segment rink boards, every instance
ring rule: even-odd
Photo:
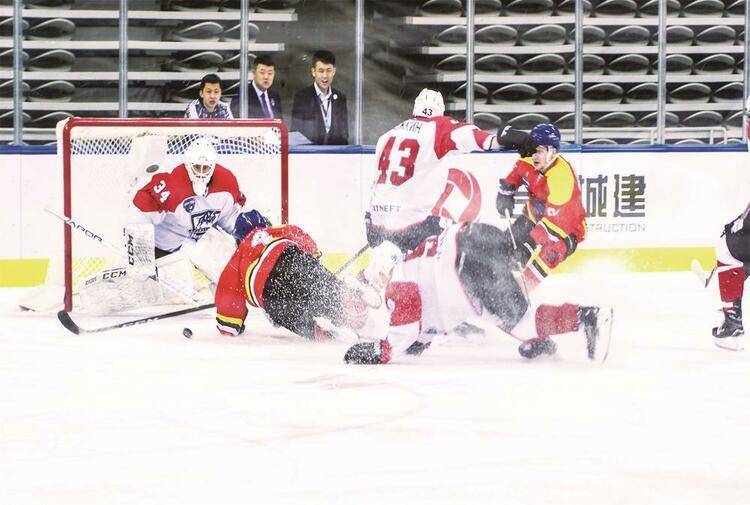
[[[688,271],[691,258],[699,258],[706,268],[713,262],[713,246],[724,224],[743,211],[750,197],[750,158],[745,150],[727,148],[714,150],[670,151],[656,150],[563,153],[579,174],[583,201],[588,215],[588,237],[561,270],[575,271],[592,264],[609,263],[613,269],[633,271]],[[294,152],[290,154],[289,187],[290,221],[309,231],[326,253],[326,261],[331,265],[338,264],[366,243],[362,216],[367,206],[369,189],[377,167],[372,149],[351,147],[337,150]],[[7,236],[0,244],[0,285],[10,286],[33,285],[43,281],[48,258],[59,253],[63,233],[61,224],[43,211],[44,206],[59,199],[62,184],[54,153],[30,149],[22,154],[0,154],[4,185],[0,225]],[[494,206],[498,178],[508,173],[517,157],[510,153],[478,153],[451,157],[443,160],[449,167],[470,170],[480,182],[483,197],[480,220],[504,226]],[[233,167],[250,202],[269,198],[258,181],[269,175],[248,166]]]

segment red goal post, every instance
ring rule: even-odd
[[[62,164],[64,214],[114,244],[122,244],[122,226],[126,224],[129,204],[135,191],[148,182],[155,173],[170,171],[182,162],[182,152],[198,136],[209,136],[217,150],[217,162],[229,169],[237,176],[240,188],[247,195],[247,208],[257,208],[275,222],[287,223],[288,219],[288,131],[283,121],[276,119],[252,119],[218,120],[170,118],[131,118],[119,119],[74,117],[58,126],[58,155]],[[77,283],[100,270],[118,262],[111,252],[64,225],[64,306],[69,312],[73,307],[73,292]]]

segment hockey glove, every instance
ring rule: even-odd
[[[507,182],[503,179],[500,179],[500,185],[496,199],[496,209],[502,217],[507,209],[511,217],[513,214],[513,210],[515,203],[514,199],[517,187]]]
[[[499,144],[504,147],[510,149],[515,149],[521,157],[529,157],[535,152],[536,146],[526,132],[512,128],[510,125],[506,125],[503,129],[498,129],[497,138]]]
[[[539,224],[530,233],[531,237],[537,245],[541,246],[541,250],[538,257],[550,268],[554,268],[566,258],[573,253],[577,245],[575,238],[571,234],[562,239],[552,238],[548,233],[543,225]]]
[[[239,214],[236,220],[233,235],[238,244],[254,229],[258,227],[267,227],[271,226],[271,222],[258,211],[254,209],[250,211]]]

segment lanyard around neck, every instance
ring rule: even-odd
[[[316,94],[322,111],[324,116],[327,116],[331,106],[332,97],[332,93],[329,91],[328,97],[324,100],[320,94]]]

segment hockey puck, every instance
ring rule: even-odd
[[[185,338],[191,338],[193,334],[192,330],[189,328],[185,327],[184,329],[183,327],[182,333]]]

